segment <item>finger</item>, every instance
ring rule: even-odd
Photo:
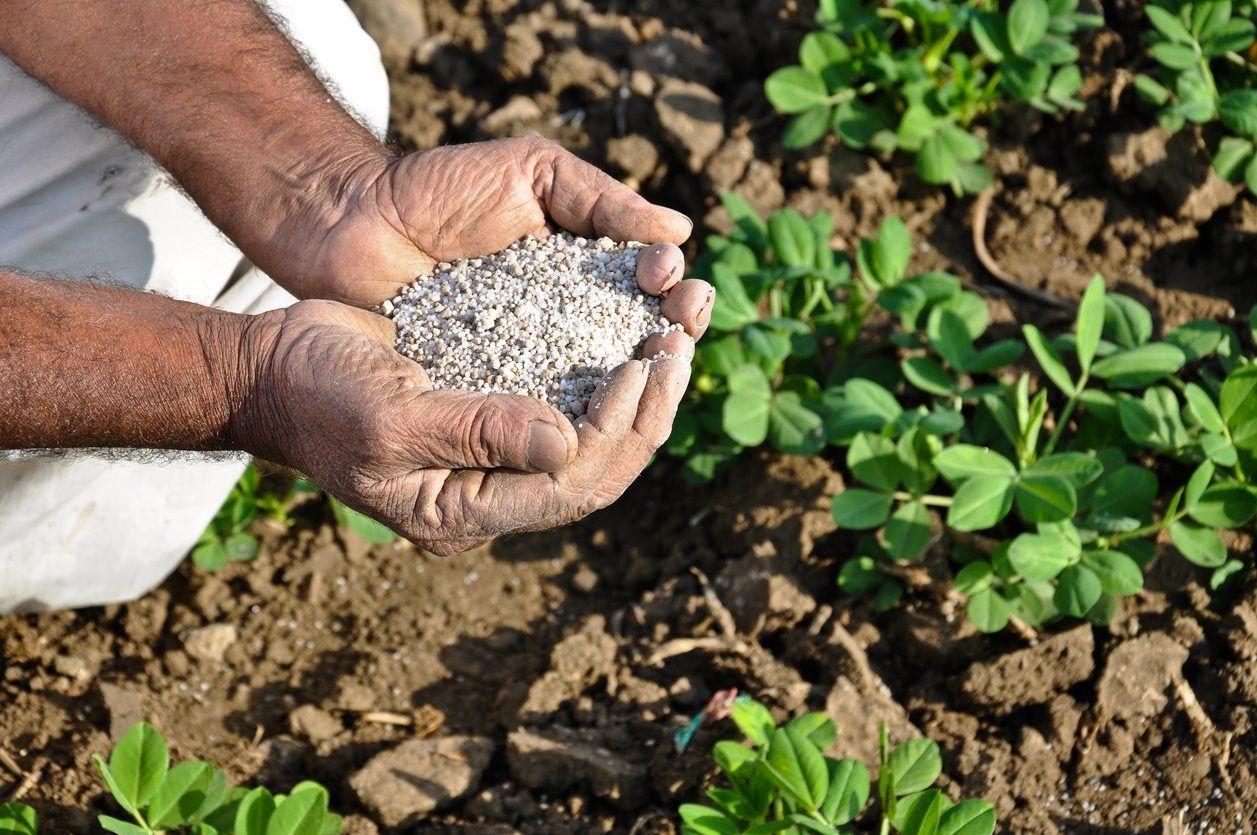
[[[590,423],[599,432],[606,435],[622,435],[631,428],[637,405],[647,382],[648,374],[646,363],[638,360],[632,360],[619,365],[600,381],[589,402],[585,415],[577,419],[576,426],[579,433],[584,422]]]
[[[636,268],[636,275],[639,287],[646,293],[656,296],[668,291],[681,279],[684,272],[684,255],[675,244],[664,243],[651,245],[643,248],[638,254]]]
[[[676,331],[670,331],[665,333],[658,333],[650,335],[643,345],[641,355],[644,360],[652,360],[668,356],[678,357],[688,361],[693,359],[695,347],[693,339],[685,333]]]
[[[577,435],[569,420],[551,406],[533,397],[448,390],[430,390],[412,398],[403,413],[411,417],[409,424],[400,429],[406,433],[402,449],[413,450],[411,464],[414,468],[475,469],[506,468],[528,472],[557,472],[567,466],[574,457],[579,443]]]
[[[537,174],[538,196],[550,217],[562,227],[577,234],[606,236],[618,241],[667,242],[678,244],[685,242],[692,232],[693,224],[685,215],[667,208],[655,205],[609,175],[552,143],[537,142],[532,147]]]
[[[661,302],[661,313],[670,321],[680,323],[688,334],[695,339],[700,338],[705,332],[709,323],[715,295],[714,288],[708,283],[699,279],[687,279],[676,285]]]

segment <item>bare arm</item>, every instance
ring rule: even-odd
[[[573,424],[549,405],[528,397],[433,389],[421,367],[395,352],[392,322],[378,315],[329,301],[303,301],[285,310],[253,316],[233,314],[129,290],[18,276],[0,269],[0,449],[58,447],[151,447],[181,449],[240,449],[306,473],[339,498],[437,553],[452,553],[507,532],[562,524],[610,503],[631,483],[666,437],[688,379],[693,343],[684,333],[670,332],[658,349],[679,358],[624,364],[610,375],[588,417]]]
[[[0,449],[56,447],[142,447],[199,450],[230,448],[229,424],[252,380],[252,369],[240,358],[256,355],[260,347],[252,318],[128,290],[26,277],[0,271]]]
[[[330,96],[299,54],[252,0],[8,0],[0,4],[0,49],[25,70],[122,133],[166,168],[206,213],[257,264],[299,296],[308,296],[293,269],[304,254],[298,251],[332,222],[335,199],[355,200],[354,186],[386,166],[390,154]]]

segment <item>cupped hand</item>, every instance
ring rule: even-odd
[[[326,298],[371,309],[419,276],[430,273],[437,263],[494,253],[523,238],[562,229],[577,234],[662,245],[657,272],[638,270],[644,288],[654,293],[673,284],[683,271],[679,248],[691,234],[692,222],[682,214],[651,203],[610,176],[549,141],[533,136],[437,148],[404,157],[363,162],[338,190],[337,198],[320,217],[299,224],[304,241],[287,243],[296,276],[284,282],[305,298]],[[705,284],[683,285],[677,292],[706,297],[711,289]]]
[[[254,454],[301,471],[348,505],[379,520],[423,548],[440,555],[456,553],[509,532],[545,528],[571,521],[609,504],[631,484],[669,434],[676,410],[688,382],[694,343],[688,334],[676,331],[651,337],[642,354],[653,359],[630,361],[612,371],[594,396],[588,415],[572,422],[548,405],[531,397],[433,389],[421,366],[395,352],[392,322],[375,314],[333,302],[307,301],[257,318],[247,345],[254,378],[244,393],[231,430],[238,444]]]

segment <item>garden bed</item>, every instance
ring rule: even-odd
[[[941,581],[946,555],[928,554],[903,605],[883,615],[839,596],[834,577],[851,544],[828,514],[842,478],[822,459],[751,456],[699,489],[682,483],[675,463],[663,458],[614,507],[570,528],[506,540],[450,560],[430,558],[403,544],[371,546],[335,526],[321,501],[300,506],[292,530],[256,525],[264,544],[256,561],[211,575],[188,565],[141,602],[87,611],[0,620],[0,751],[0,801],[20,787],[52,832],[90,832],[106,801],[88,759],[141,717],[163,730],[178,757],[214,760],[238,780],[262,779],[279,790],[307,777],[327,784],[350,832],[506,833],[675,833],[675,807],[701,798],[713,741],[736,735],[728,722],[701,730],[686,753],[676,753],[672,735],[719,690],[735,686],[782,713],[827,709],[841,727],[839,751],[872,760],[879,719],[899,738],[924,733],[941,743],[947,785],[995,803],[1003,832],[1156,832],[1181,813],[1190,831],[1252,832],[1257,775],[1257,589],[1220,613],[1182,560],[1163,559],[1108,629],[1067,625],[1039,634],[978,634]],[[678,3],[427,2],[427,40],[414,56],[392,56],[395,131],[406,148],[534,131],[553,138],[718,232],[729,223],[715,196],[733,188],[760,210],[828,208],[837,219],[836,243],[871,234],[888,215],[902,217],[919,243],[913,269],[946,269],[987,290],[996,322],[1051,321],[1057,310],[992,283],[974,256],[972,204],[915,181],[909,170],[829,144],[794,153],[779,147],[781,123],[761,95],[762,78],[793,56],[812,14],[790,2]],[[1190,133],[1166,143],[1118,69],[1134,62],[1138,4],[1108,3],[1109,26],[1083,41],[1086,112],[1061,118],[1026,115],[994,132],[990,162],[999,182],[984,235],[995,260],[1025,284],[1075,300],[1095,272],[1150,306],[1166,328],[1200,316],[1229,317],[1257,302],[1257,205],[1212,176]],[[406,824],[408,788],[468,795]],[[419,735],[426,746],[367,762]]]

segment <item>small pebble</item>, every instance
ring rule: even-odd
[[[648,336],[682,328],[661,316],[659,300],[639,292],[635,269],[642,244],[612,242],[608,237],[592,240],[563,233],[540,239],[529,237],[492,256],[439,264],[434,274],[418,279],[380,307],[396,326],[396,350],[423,365],[436,388],[528,395],[542,399],[572,419],[585,414],[591,396],[608,371],[631,359]]]

